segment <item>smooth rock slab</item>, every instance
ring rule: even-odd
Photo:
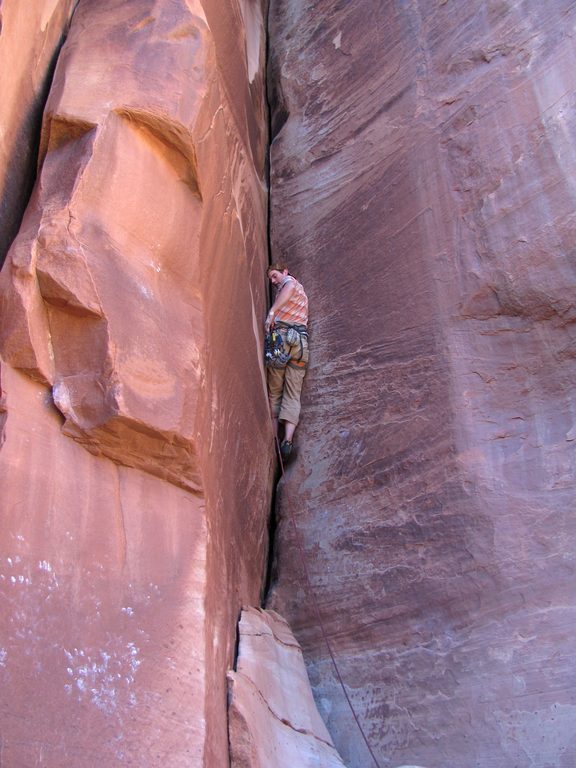
[[[242,611],[239,626],[239,649],[236,671],[228,673],[230,693],[229,722],[232,768],[313,768],[342,768],[343,764],[338,755],[314,703],[301,651],[287,623],[276,612],[247,608]]]

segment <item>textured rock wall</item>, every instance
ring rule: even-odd
[[[0,649],[2,762],[12,766],[61,765],[227,766],[226,669],[232,662],[239,605],[259,602],[267,548],[266,529],[271,477],[272,442],[260,355],[259,329],[265,312],[266,204],[264,169],[266,140],[263,92],[264,36],[262,8],[251,0],[227,3],[191,0],[81,0],[59,59],[45,112],[40,148],[41,171],[21,227],[1,274],[2,494],[0,588],[9,608],[1,615]]]
[[[2,107],[0,115],[0,264],[4,261],[9,246],[16,233],[32,187],[35,171],[35,162],[43,104],[47,94],[56,54],[66,30],[76,0],[27,0],[25,4],[18,0],[0,0],[0,103]]]
[[[576,761],[574,681],[574,431],[575,315],[574,186],[576,106],[575,7],[574,2],[414,2],[346,3],[277,1],[272,3],[271,62],[274,96],[272,160],[272,244],[307,289],[311,303],[311,368],[306,382],[298,461],[291,469],[282,493],[277,581],[270,605],[288,617],[304,649],[320,709],[346,763],[357,768],[372,765],[329,665],[287,520],[288,499],[298,518],[321,611],[352,700],[382,767],[402,764],[566,768]]]

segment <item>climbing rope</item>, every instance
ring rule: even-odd
[[[285,499],[300,556],[303,572],[308,593],[312,600],[325,645],[327,649],[339,683],[343,691],[346,700],[361,735],[376,767],[381,768],[359,719],[349,696],[341,674],[338,667],[332,647],[325,628],[316,594],[312,586],[305,551],[290,500],[287,494]],[[282,457],[278,435],[274,438],[279,459],[282,478],[286,479],[284,463]]]

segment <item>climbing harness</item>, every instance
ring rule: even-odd
[[[306,367],[306,362],[302,359],[304,355],[304,339],[308,340],[308,333],[306,325],[284,323],[283,321],[279,321],[276,325],[282,329],[285,335],[286,344],[291,348],[297,344],[300,346],[300,352],[297,358],[293,356],[291,352],[289,362],[290,366],[302,367]]]
[[[366,746],[376,768],[382,768],[376,757],[351,701],[336,661],[334,653],[325,628],[316,594],[312,587],[305,550],[289,497],[287,494],[285,499],[297,546],[299,550],[301,563],[308,594],[311,596],[320,629],[339,683],[343,691],[347,703]],[[279,460],[282,479],[286,477],[280,442],[276,434],[275,442]]]
[[[264,350],[265,366],[275,368],[284,368],[289,364],[298,367],[303,367],[307,364],[302,359],[304,355],[304,343],[303,339],[308,337],[306,326],[302,325],[295,325],[284,323],[279,321],[274,328],[267,332],[265,336]],[[300,344],[300,353],[298,357],[293,357],[291,350],[296,344]]]
[[[290,353],[286,351],[283,337],[279,330],[275,328],[265,333],[264,353],[265,365],[272,368],[285,368],[290,359]]]

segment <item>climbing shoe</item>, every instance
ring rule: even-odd
[[[280,450],[281,456],[283,461],[287,461],[292,454],[293,446],[293,442],[285,440],[281,443]]]

